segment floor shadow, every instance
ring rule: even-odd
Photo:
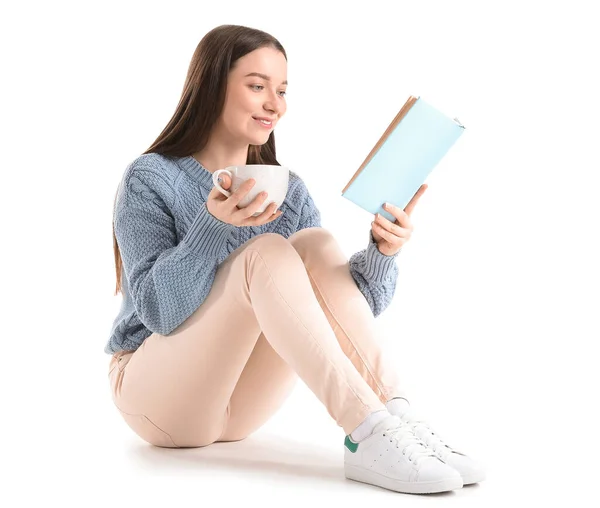
[[[230,442],[218,442],[202,448],[190,448],[178,449],[160,448],[141,442],[132,447],[131,454],[136,461],[141,462],[145,469],[165,471],[169,470],[217,468],[244,471],[250,473],[260,472],[266,474],[281,474],[297,478],[307,478],[317,481],[344,481],[343,464],[343,449],[337,454],[315,447],[307,447],[307,443],[266,434],[250,436],[242,441]]]
[[[174,473],[183,471],[209,469],[213,471],[217,468],[228,471],[237,470],[245,473],[272,476],[284,475],[290,480],[308,480],[318,482],[334,483],[345,488],[373,488],[383,492],[387,489],[349,480],[344,477],[343,460],[343,448],[336,452],[291,439],[267,434],[257,434],[236,442],[220,442],[201,448],[170,449],[157,447],[141,442],[132,447],[131,454],[136,461],[140,462],[144,469],[164,473]],[[454,491],[426,495],[431,496],[454,495]],[[394,494],[398,493],[391,491],[387,491]]]

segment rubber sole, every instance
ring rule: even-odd
[[[459,489],[463,487],[463,481],[461,477],[455,478],[451,478],[428,482],[404,482],[400,480],[387,477],[362,468],[350,465],[345,465],[344,468],[346,478],[351,480],[381,487],[393,491],[412,494],[421,494],[436,493]]]
[[[485,474],[473,474],[475,475],[465,476],[463,478],[463,485],[468,485],[476,483],[478,483],[485,480]]]

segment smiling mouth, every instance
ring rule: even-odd
[[[260,119],[253,117],[254,120],[259,124],[264,127],[269,128],[273,126],[273,121],[268,120]]]

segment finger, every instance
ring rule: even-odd
[[[277,203],[270,203],[265,209],[264,211],[255,217],[252,217],[251,220],[253,220],[258,223],[262,223],[270,218],[276,210],[277,209],[276,204]],[[259,206],[260,208],[260,203]]]
[[[423,184],[411,199],[405,208],[404,211],[409,215],[411,214],[418,201],[425,191],[427,189],[428,185],[427,184]]]
[[[398,242],[402,240],[401,238],[387,230],[382,226],[375,221],[372,225],[374,231],[391,244],[394,245],[398,244]]]
[[[277,210],[276,212],[272,214],[271,219],[266,222],[271,222],[275,220],[283,214],[283,211],[281,210]]]
[[[375,219],[375,223],[380,225],[381,227],[397,236],[402,237],[407,236],[408,228],[402,227],[390,221],[384,217],[379,214],[377,214]]]
[[[226,196],[217,188],[219,187],[214,186],[211,190],[208,197],[210,199],[215,199],[221,201],[225,201],[229,198]]]
[[[236,191],[232,193],[229,199],[231,200],[230,202],[235,206],[239,204],[239,203],[252,188],[255,184],[255,180],[251,178],[243,183]]]
[[[272,203],[267,207],[263,213],[255,218],[255,225],[260,225],[265,224],[274,220],[282,214],[282,210],[277,210],[277,203]]]
[[[268,198],[268,192],[264,191],[259,193],[251,203],[243,210],[247,210],[247,218],[252,216],[259,211],[259,209],[263,206],[265,202]],[[267,211],[271,205],[270,203],[264,210]],[[260,218],[260,215],[256,216]]]
[[[375,223],[372,223],[371,228],[371,232],[373,240],[377,243],[383,238],[378,234],[376,230]]]
[[[271,203],[262,213],[256,216],[251,215],[242,225],[249,226],[259,226],[267,223],[281,215],[281,210],[276,213],[277,207],[276,203]]]
[[[235,213],[244,220],[248,219],[253,222],[256,218],[260,217],[260,215],[254,217],[254,214],[258,212],[268,197],[268,193],[264,191],[258,194],[257,194],[253,201],[245,207],[239,210]],[[265,210],[268,210],[271,205],[270,203]]]
[[[218,179],[222,188],[226,190],[228,190],[232,183],[230,177],[226,174],[224,173],[220,175]]]
[[[426,186],[422,185],[413,196],[409,202],[404,209],[405,212],[410,215],[410,214],[416,205],[416,204],[418,200],[421,196],[426,188]]]
[[[394,205],[390,203],[385,203],[383,207],[386,211],[390,213],[397,219],[395,223],[406,227],[409,225],[409,220],[408,215],[405,211]]]

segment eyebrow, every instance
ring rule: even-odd
[[[256,72],[251,72],[244,77],[248,77],[253,76],[259,77],[267,81],[271,81],[271,78],[268,76],[264,74]],[[288,83],[288,81],[286,80],[282,82],[282,84],[287,85]]]

